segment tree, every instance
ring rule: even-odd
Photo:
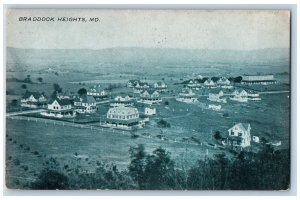
[[[234,82],[237,83],[241,83],[242,79],[242,78],[243,77],[239,76],[235,78],[234,77]]]
[[[59,85],[59,84],[56,83],[54,84],[53,85],[54,90],[51,96],[53,98],[55,98],[57,95],[57,93],[62,93],[62,89]]]
[[[27,76],[24,80],[24,82],[28,83],[32,83],[30,76],[31,75],[27,75]]]
[[[169,189],[174,189],[175,185],[175,175],[174,162],[170,157],[169,153],[160,147],[153,151],[153,155],[147,156],[146,160],[146,164],[145,168],[144,177],[145,184],[147,189],[158,189],[162,190]]]
[[[165,101],[165,105],[168,106],[169,104],[169,102],[167,101]]]
[[[129,149],[131,161],[128,167],[129,173],[132,178],[136,181],[139,187],[139,189],[145,189],[144,180],[144,173],[146,161],[146,157],[147,155],[144,150],[144,146],[140,144],[136,147],[130,147],[130,149]]]
[[[11,101],[11,106],[12,106],[16,107],[18,104],[18,100],[14,99]]]
[[[26,84],[22,84],[21,87],[23,89],[27,89],[27,85]]]
[[[43,78],[42,77],[38,77],[37,79],[41,84],[43,82]]]
[[[49,169],[43,169],[45,170],[41,171],[36,181],[32,183],[32,188],[35,189],[53,190],[58,189],[68,189],[68,177],[61,173],[55,170]]]
[[[81,96],[83,96],[87,95],[87,90],[84,88],[80,88],[82,89],[79,89],[77,93]]]
[[[221,133],[218,131],[217,130],[214,134],[214,138],[217,140],[223,139],[222,138]]]

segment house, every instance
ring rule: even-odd
[[[274,75],[246,75],[242,76],[242,79],[241,84],[252,85],[258,84],[263,85],[275,84],[276,82],[276,80],[274,80]]]
[[[107,113],[107,118],[105,124],[102,126],[113,128],[117,128],[121,129],[130,130],[134,127],[139,125],[139,113],[137,109],[138,108],[128,107],[113,107],[115,108],[110,108]]]
[[[45,116],[59,118],[68,117],[68,118],[77,116],[76,115],[76,113],[74,110],[72,106],[72,101],[71,101],[68,99],[63,99],[55,98],[51,100],[50,101],[47,106],[47,111],[45,112],[40,113],[40,114]]]
[[[65,92],[63,94],[62,92],[60,93],[57,92],[56,95],[57,98],[62,99],[72,99],[72,97]]]
[[[188,84],[186,85],[190,88],[197,88],[201,87],[201,84],[196,80],[190,80]]]
[[[215,84],[213,80],[209,79],[208,79],[204,82],[204,86],[212,86],[210,87],[215,86]]]
[[[96,101],[93,96],[84,96],[82,97],[78,97],[74,99],[74,105],[76,112],[81,113],[95,113],[97,109],[96,102]]]
[[[167,90],[167,86],[164,82],[160,81],[154,83],[154,87],[157,91],[164,92]]]
[[[133,92],[136,93],[140,93],[144,90],[150,88],[150,85],[146,82],[142,82],[139,80],[131,80],[127,82],[127,86],[133,88]]]
[[[108,92],[102,89],[102,91],[100,87],[92,87],[94,88],[90,88],[87,92],[87,95],[90,96],[94,97],[96,101],[97,100],[101,100],[108,97]]]
[[[127,87],[134,88],[145,88],[143,89],[147,88],[150,88],[149,84],[147,82],[143,82],[139,80],[129,80],[127,83]]]
[[[138,80],[129,80],[127,83],[127,87],[131,88],[135,87],[135,85],[139,82],[141,81]]]
[[[127,106],[132,106],[133,104],[133,98],[128,95],[124,96],[126,97],[120,96],[115,97],[113,102],[109,105],[111,106],[116,107],[122,106],[124,107]]]
[[[149,84],[147,82],[143,82],[140,81],[136,82],[136,85],[134,87],[138,89],[145,89],[150,88]]]
[[[233,100],[234,101],[243,102],[247,102],[248,100],[248,94],[245,90],[241,89],[242,90],[236,90],[234,91],[229,99]]]
[[[221,77],[217,82],[218,85],[230,85],[230,81],[225,77]]]
[[[160,97],[159,92],[155,90],[144,90],[140,95],[141,100],[140,98],[139,102],[141,103],[150,104],[150,105],[155,104],[157,104],[161,102],[162,101]]]
[[[150,115],[155,115],[156,113],[156,108],[146,107],[145,110],[145,115],[152,116]]]
[[[220,93],[215,94],[213,93],[209,93],[208,101],[209,100],[214,102],[218,102],[227,103],[227,102],[226,98],[220,98],[224,96],[224,94],[222,90],[220,91],[218,92]]]
[[[47,99],[45,95],[42,93],[36,92],[32,92],[26,91],[24,95],[21,100],[21,105],[22,107],[35,108],[39,108],[46,107],[47,103]]]
[[[191,90],[193,89],[187,88],[183,88],[181,93],[179,93],[179,96],[175,98],[175,100],[181,102],[191,104],[199,103],[198,99],[196,98],[195,93]]]
[[[251,132],[251,128],[250,124],[246,123],[238,123],[228,130],[229,138],[230,142],[233,147],[242,147],[242,148],[250,146],[251,139],[251,135],[250,130]]]

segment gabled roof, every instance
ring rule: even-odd
[[[144,90],[140,93],[143,94],[147,92],[149,95],[152,95],[156,92],[159,96],[159,92],[158,94],[157,90],[153,89],[146,89],[148,90]]]
[[[223,81],[221,82],[227,81],[229,80],[225,77],[221,77],[218,81]]]
[[[51,104],[55,101],[57,101],[60,106],[69,105],[71,105],[72,104],[70,100],[68,99],[63,99],[56,98],[52,99],[49,103]]]
[[[250,127],[250,124],[248,123],[239,123],[235,125],[231,128],[236,127],[240,128],[242,131],[247,131],[249,125]]]
[[[23,97],[24,99],[25,97],[25,99],[30,97],[32,94],[36,100],[37,99],[41,97],[43,95],[41,93],[37,92],[32,92],[26,91]]]
[[[161,81],[159,81],[155,83],[159,86],[165,85],[165,83]]]

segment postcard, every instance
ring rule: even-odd
[[[7,189],[38,190],[228,190],[288,190],[290,186],[290,97],[291,90],[290,71],[290,10],[253,10],[115,9],[57,9],[6,9],[6,58],[6,95],[5,180]]]

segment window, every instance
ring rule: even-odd
[[[240,132],[239,131],[238,136],[242,137],[244,135]]]
[[[234,132],[232,130],[231,133],[232,137],[234,134]]]

